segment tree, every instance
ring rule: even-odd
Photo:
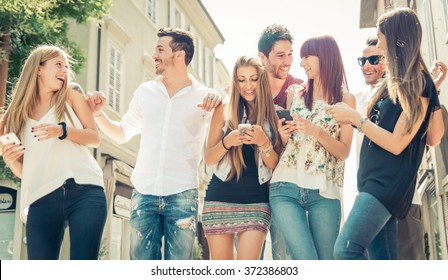
[[[31,49],[40,44],[57,44],[66,47],[78,61],[83,61],[83,57],[81,53],[74,43],[70,42],[67,37],[67,18],[73,18],[79,23],[83,23],[90,19],[99,20],[108,12],[111,0],[53,0],[45,1],[23,0],[0,0],[0,80],[0,107],[5,106],[5,98],[7,90],[7,84],[11,85],[12,78],[16,78],[20,70],[20,67],[23,61],[28,55]],[[8,71],[11,64],[12,71]]]
[[[21,66],[28,55],[37,45],[46,44],[51,44],[60,46],[66,49],[77,62],[73,69],[75,73],[79,71],[85,59],[82,53],[75,43],[71,42],[67,36],[68,25],[67,22],[68,18],[73,18],[78,23],[84,23],[91,19],[99,21],[103,16],[107,14],[111,4],[111,0],[49,0],[45,1],[25,0],[0,0],[0,118],[3,112],[3,109],[8,103],[7,97],[10,92],[12,87],[20,72]],[[4,165],[3,161],[0,161],[0,179],[11,179],[12,174]]]

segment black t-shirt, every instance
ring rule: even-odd
[[[398,218],[402,218],[406,216],[411,204],[415,189],[416,178],[417,172],[421,162],[426,143],[427,129],[429,124],[431,113],[441,108],[440,107],[437,92],[433,81],[424,73],[425,83],[425,88],[423,89],[422,96],[430,99],[428,108],[423,122],[417,133],[406,148],[399,155],[395,155],[381,148],[365,136],[361,147],[360,158],[360,162],[358,172],[358,190],[361,192],[366,192],[377,198],[389,211],[394,216]],[[388,96],[386,99],[382,100],[379,106],[379,114],[373,114],[371,118],[375,115],[380,115],[378,125],[388,131],[392,132],[399,117],[402,112],[402,108],[398,101],[395,105]]]
[[[258,170],[255,159],[255,153],[256,145],[243,145],[243,158],[246,165],[246,169],[244,169],[239,181],[236,180],[236,176],[229,181],[223,182],[215,175],[213,175],[206,192],[205,201],[214,201],[245,204],[254,203],[269,203],[269,186],[268,182],[260,185],[258,177]]]

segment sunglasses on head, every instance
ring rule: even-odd
[[[364,57],[360,57],[356,60],[358,60],[358,63],[361,67],[365,65],[366,61],[368,60],[371,65],[377,65],[380,61],[383,56],[381,55],[372,55],[374,56]]]

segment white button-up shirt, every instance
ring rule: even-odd
[[[170,98],[165,86],[162,82],[162,77],[158,77],[153,81],[145,82],[135,91],[128,110],[121,120],[121,126],[127,142],[136,134],[141,133],[140,147],[135,168],[131,177],[131,181],[138,192],[151,195],[164,196],[178,193],[198,187],[198,178],[197,173],[204,136],[206,123],[203,110],[196,105],[201,103],[205,94],[209,92],[214,93],[215,91],[201,84],[190,75],[192,85],[185,87]]]

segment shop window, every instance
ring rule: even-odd
[[[15,225],[16,205],[17,191],[13,189],[6,187],[0,186],[0,260],[11,260],[13,256],[14,229]]]

